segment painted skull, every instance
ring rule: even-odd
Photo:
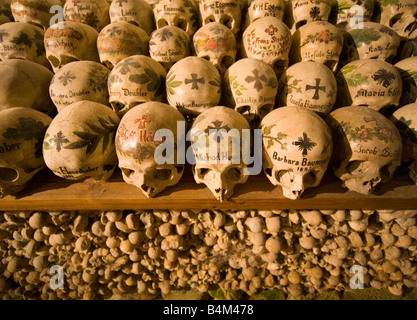
[[[289,62],[289,53],[291,45],[291,41],[292,37],[289,28],[279,19],[272,17],[263,17],[250,24],[243,34],[242,39],[244,50],[243,54],[247,57],[261,60],[272,66],[278,78],[279,77],[288,66]]]
[[[44,30],[31,24],[22,22],[11,22],[0,25],[0,60],[15,59],[22,59],[32,61],[49,68],[49,64],[45,54],[45,48],[43,42],[44,34]]]
[[[144,30],[149,36],[155,29],[154,14],[151,5],[144,0],[114,0],[111,4],[109,9],[110,19],[111,23],[118,22],[128,22],[137,26]]]
[[[331,162],[333,172],[342,181],[342,185],[352,191],[358,192],[362,194],[369,194],[373,192],[376,186],[380,183],[385,183],[391,180],[395,170],[401,164],[402,143],[400,134],[394,124],[388,119],[378,112],[370,108],[362,106],[350,106],[340,108],[330,113],[326,119],[326,121],[331,129],[334,143],[334,150]]]
[[[47,68],[33,62],[19,59],[0,61],[0,110],[18,106],[35,109],[45,113],[49,113],[55,109],[48,92],[50,83],[53,77],[53,73]]]
[[[56,14],[50,12],[52,6],[62,6],[64,1],[58,0],[12,0],[10,7],[15,21],[22,22],[31,23],[46,30],[49,27],[51,18]]]
[[[369,59],[357,60],[350,63],[345,66],[338,72],[336,76],[338,87],[338,92],[336,106],[358,105],[367,106],[378,111],[391,106],[398,106],[402,91],[402,83],[400,74],[395,67],[388,63],[381,60]]]
[[[243,137],[242,130],[250,128],[249,124],[245,118],[233,109],[219,106],[208,109],[199,115],[194,121],[191,128],[193,141],[192,148],[194,153],[195,163],[192,168],[195,181],[199,184],[205,184],[210,190],[217,200],[222,201],[228,200],[232,195],[236,186],[246,182],[249,176],[245,171],[247,166],[243,161],[242,157],[244,150],[242,149],[243,141]]]
[[[312,1],[298,0],[292,0],[292,12],[294,23],[291,30],[294,32],[295,30],[308,23],[315,21],[328,21],[331,10],[331,0],[316,0]]]
[[[45,132],[52,119],[43,113],[32,109],[21,107],[16,107],[0,111],[0,117],[2,120],[0,124],[0,198],[10,194],[14,194],[22,190],[35,175],[46,166],[42,157],[42,143]]]
[[[104,27],[99,34],[97,41],[97,48],[100,60],[100,61],[110,69],[113,69],[114,66],[123,59],[133,55],[149,55],[149,36],[143,29],[127,22],[115,22]]]
[[[413,103],[404,106],[395,111],[392,116],[391,119],[394,123],[398,129],[401,135],[403,143],[402,161],[407,163],[411,163],[409,167],[409,175],[413,182],[417,184],[417,103]]]
[[[314,21],[306,24],[300,27],[293,35],[290,56],[290,60],[294,63],[304,61],[315,61],[326,65],[331,70],[334,72],[337,70],[340,56],[343,48],[343,33],[340,29],[328,22],[324,21]]]
[[[6,0],[1,2],[0,3],[0,25],[4,23],[11,22],[15,21],[14,20],[14,18],[12,14],[10,6],[11,0]]]
[[[62,24],[64,28],[60,29],[60,24],[56,24],[47,29],[44,40],[46,53],[46,56],[54,71],[57,72],[61,67],[70,62],[84,60],[99,62],[99,57],[96,44],[98,35],[97,31],[88,25],[82,23],[78,23],[70,21],[64,21]]]
[[[67,21],[71,21],[79,23],[83,23],[93,27],[96,31],[100,32],[100,30],[110,23],[109,10],[109,3],[105,0],[67,0],[63,8],[64,18]]]
[[[177,123],[186,121],[178,110],[166,104],[158,102],[147,102],[130,109],[122,119],[118,128],[116,136],[116,150],[120,168],[125,182],[133,185],[140,189],[148,198],[155,196],[167,188],[176,185],[182,177],[184,170],[184,164],[177,164],[177,133]],[[157,151],[162,142],[154,140],[157,131],[161,129],[168,131],[172,134],[172,147],[171,152],[166,151],[166,158],[162,160],[162,153],[157,157]]]
[[[225,25],[235,36],[240,30],[242,15],[241,2],[238,0],[199,0],[199,6],[201,17],[202,24],[203,26],[210,23],[215,22]]]
[[[169,25],[178,27],[184,30],[191,37],[199,27],[198,10],[193,1],[191,0],[158,0],[153,7],[153,9],[157,30],[165,26]]]
[[[108,101],[109,97],[107,87],[107,81],[110,70],[98,62],[88,61],[76,61],[65,65],[54,75],[50,84],[49,91],[50,96],[54,103],[58,112],[59,112],[67,106],[78,101],[86,100],[108,105]]]
[[[121,117],[130,109],[139,104],[150,101],[163,101],[165,98],[165,81],[166,71],[162,65],[149,57],[141,55],[134,55],[120,61],[109,74],[108,81],[109,100],[114,111]]]
[[[166,79],[166,84],[167,98],[170,105],[178,109],[183,115],[191,116],[195,116],[212,107],[217,106],[220,101],[221,95],[221,78],[217,69],[209,62],[202,58],[192,56],[183,59],[174,64],[168,73]]]
[[[354,0],[337,0],[337,26],[343,28],[348,27],[352,24],[358,24],[361,22],[365,22],[370,21],[374,11],[374,0],[366,0],[362,1]],[[362,9],[355,9],[354,5],[355,6],[358,6]],[[359,10],[363,10],[363,14]]]
[[[402,82],[402,94],[400,100],[400,106],[402,106],[416,102],[417,102],[417,56],[413,56],[398,62],[394,65],[399,72],[401,76]]]
[[[417,27],[417,2],[414,0],[410,0],[386,1],[377,0],[379,4],[380,8],[380,12],[379,22],[384,25],[393,29],[399,36],[404,37],[408,37]]]
[[[43,154],[47,167],[57,176],[70,180],[82,180],[90,177],[96,181],[105,181],[109,179],[117,165],[117,158],[115,150],[114,141],[115,134],[119,123],[119,118],[109,107],[92,101],[78,101],[66,107],[55,116],[46,132],[43,142]]]
[[[331,70],[321,63],[309,61],[307,62],[299,62],[289,67],[282,76],[279,82],[278,88],[279,96],[279,101],[281,106],[296,106],[305,108],[315,112],[322,116],[328,114],[332,109],[337,97],[337,86],[335,77]]]
[[[249,122],[258,121],[260,120],[273,109],[277,92],[277,78],[274,71],[271,66],[262,61],[251,58],[243,58],[232,65],[225,74],[223,83],[226,89],[224,89],[227,103],[228,106],[232,107],[246,118]]]
[[[201,27],[195,34],[193,38],[193,42],[195,50],[197,56],[209,60],[219,71],[223,75],[227,68],[231,66],[235,62],[236,56],[236,40],[234,34],[225,26],[217,22],[212,22]]]
[[[322,180],[332,153],[332,139],[330,131],[325,122],[314,112],[303,108],[291,106],[275,109],[262,120],[261,125],[263,141],[263,166],[264,172],[272,184],[278,186],[282,187],[283,194],[286,198],[293,199],[297,199],[301,197],[305,189],[318,186]]]
[[[174,63],[182,59],[191,55],[191,42],[190,38],[187,33],[183,30],[177,27],[173,26],[166,26],[155,31],[151,35],[149,49],[150,56],[156,61],[160,63],[164,66],[166,70],[170,69]]]
[[[244,26],[244,30],[254,21],[260,18],[264,17],[268,17],[268,16],[277,18],[283,21],[285,6],[284,0],[274,0],[270,1],[260,0],[251,0],[253,1],[248,1],[249,5],[247,10],[246,15]]]

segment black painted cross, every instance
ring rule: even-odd
[[[217,120],[212,122],[212,123],[214,126],[215,127],[209,126],[207,127],[205,131],[209,136],[211,134],[210,130],[216,130],[215,136],[214,139],[217,140],[218,135],[222,141],[223,137],[221,130],[219,133],[219,130],[224,129],[227,131],[231,130],[230,129],[227,125],[221,126],[223,123],[222,121]]]
[[[199,90],[198,83],[202,84],[206,84],[205,83],[204,77],[200,78],[198,78],[198,75],[194,73],[191,74],[191,79],[185,79],[185,82],[184,82],[186,85],[191,83],[192,85],[191,90]]]
[[[319,99],[319,92],[320,90],[324,92],[326,92],[326,87],[324,86],[319,86],[321,79],[317,78],[315,78],[316,84],[315,86],[310,85],[306,85],[306,91],[311,90],[315,90],[315,92],[312,98],[312,99],[317,100]]]
[[[297,141],[292,142],[292,144],[298,146],[298,148],[301,152],[302,149],[302,155],[305,156],[306,156],[311,149],[317,145],[317,143],[313,142],[308,136],[306,132],[303,132],[303,137],[299,137]]]
[[[3,41],[5,36],[9,36],[9,33],[5,32],[7,31],[1,30],[0,33],[0,43],[4,42]]]
[[[123,3],[127,3],[127,0],[118,0],[115,2],[120,4],[119,5],[121,8]]]

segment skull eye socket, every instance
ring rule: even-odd
[[[209,15],[211,16],[206,17],[204,21],[206,25],[207,24],[213,22],[215,22],[215,19],[213,15]]]
[[[161,28],[168,25],[168,24],[167,20],[163,19],[159,19],[158,22],[158,26],[156,27]]]
[[[297,22],[296,25],[296,29],[297,29],[306,24],[307,24],[307,20],[301,20]]]
[[[11,182],[15,181],[18,177],[18,173],[15,169],[9,168],[0,168],[0,179],[4,181],[8,181]]]
[[[219,22],[224,25],[230,29],[232,29],[233,19],[232,19],[228,16],[223,16],[221,17]]]
[[[361,161],[355,160],[357,161],[351,161],[348,165],[346,169],[347,172],[353,175],[357,175],[362,173],[364,169],[365,161]]]
[[[185,31],[187,31],[187,22],[183,19],[179,19],[176,24],[177,27]]]
[[[278,182],[283,183],[293,183],[294,181],[294,175],[291,170],[279,170],[275,173],[275,177]]]
[[[236,111],[243,115],[245,114],[249,114],[249,115],[251,114],[251,110],[250,106],[238,106],[240,107],[236,107]]]
[[[324,62],[324,66],[325,64],[330,70],[334,70],[335,67],[337,63],[335,60],[328,60]]]
[[[225,177],[228,179],[233,181],[237,181],[240,180],[243,175],[243,171],[241,169],[237,168],[231,168],[226,172]]]
[[[284,60],[278,60],[273,64],[273,68],[275,72],[277,75],[281,75],[287,67],[287,62]]]
[[[234,61],[233,57],[232,57],[228,55],[227,55],[222,58],[221,63],[220,63],[223,69],[228,69],[234,62]]]
[[[262,117],[263,117],[269,113],[273,109],[273,105],[271,104],[266,104],[260,107],[258,113],[259,111],[259,116]]]
[[[134,170],[127,168],[125,168],[121,167],[121,170],[124,176],[128,178],[129,178],[134,174]]]
[[[318,173],[316,170],[312,170],[306,174],[303,178],[303,180],[304,184],[309,185],[313,184],[317,181]]]
[[[58,58],[54,56],[48,56],[48,59],[51,64],[54,68],[58,68],[60,64],[60,62]]]
[[[215,176],[213,170],[206,168],[199,168],[198,170],[197,168],[197,173],[200,178],[200,179],[205,180],[212,180]]]
[[[391,168],[392,164],[387,164],[380,169],[380,173],[382,180],[389,180],[391,177],[393,172],[391,172]]]
[[[170,169],[156,169],[154,172],[154,178],[158,180],[170,180],[170,179],[172,175],[172,170]]]

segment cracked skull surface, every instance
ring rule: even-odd
[[[301,107],[289,106],[276,109],[265,116],[261,123],[263,147],[263,169],[267,177],[273,185],[282,187],[283,194],[286,198],[293,199],[299,199],[307,188],[317,187],[320,183],[325,173],[332,153],[333,147],[331,133],[325,122],[314,112]]]

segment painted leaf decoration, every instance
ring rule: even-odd
[[[369,84],[368,79],[367,81],[367,76],[359,74],[354,74],[354,75],[346,77],[346,80],[348,85],[353,87],[365,84]]]
[[[182,83],[182,81],[172,81],[174,82],[169,82],[169,87],[175,87],[173,88],[180,86]]]
[[[274,145],[274,144],[273,140],[269,139],[271,140],[268,140],[267,145],[267,149],[268,149]]]
[[[135,75],[130,75],[129,78],[130,81],[139,84],[145,84],[150,81],[150,78],[145,74],[133,74]]]
[[[353,29],[350,33],[355,43],[356,47],[360,47],[365,44],[369,45],[373,42],[379,40],[381,36],[379,32],[377,30],[370,28],[366,28],[362,29],[356,28],[358,29]]]

